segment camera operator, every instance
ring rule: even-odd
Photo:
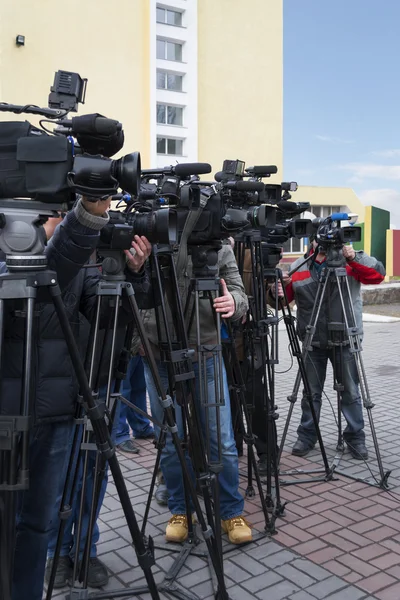
[[[319,420],[328,359],[333,364],[339,365],[341,348],[337,347],[333,350],[328,347],[329,336],[328,329],[329,310],[338,312],[332,320],[343,321],[339,292],[336,287],[330,298],[325,297],[312,341],[312,350],[307,354],[305,366],[317,417]],[[357,368],[354,356],[351,352],[349,346],[343,346],[343,372],[339,375],[343,387],[341,409],[348,424],[342,435],[353,458],[363,460],[369,458],[365,442],[364,423]],[[326,251],[314,239],[308,256],[314,255],[311,263],[306,263],[295,272],[287,283],[286,290],[288,302],[296,300],[299,337],[304,340],[306,329],[310,322],[319,280],[326,260]],[[383,281],[385,273],[382,263],[362,251],[356,251],[350,246],[343,246],[342,250],[346,265],[347,279],[353,304],[358,332],[362,336],[362,307],[361,284],[378,284]],[[301,422],[297,430],[298,438],[292,449],[292,455],[305,456],[313,449],[316,442],[316,433],[309,405],[303,391]],[[301,258],[292,264],[292,272],[302,262]],[[278,283],[278,297],[283,297],[282,285]],[[273,299],[277,290],[271,287],[270,293]]]
[[[219,483],[220,507],[223,530],[228,534],[231,543],[239,543],[251,541],[252,535],[249,525],[243,517],[244,500],[239,491],[238,455],[233,435],[228,387],[225,369],[223,367],[223,382],[216,381],[213,358],[207,358],[206,369],[208,400],[211,404],[215,401],[216,388],[222,388],[225,402],[220,409],[220,423],[216,422],[216,410],[206,411],[200,404],[199,386],[204,384],[199,379],[199,365],[196,356],[192,366],[196,377],[195,384],[196,391],[195,400],[200,417],[204,437],[207,429],[205,421],[207,411],[210,437],[211,460],[217,460],[217,436],[219,427],[221,438],[222,468],[218,478]],[[239,319],[245,315],[248,304],[233,252],[230,246],[224,244],[218,253],[218,264],[221,281],[221,295],[214,300],[213,307],[208,299],[200,300],[200,321],[201,343],[212,345],[217,343],[217,335],[214,310],[226,319]],[[166,528],[166,540],[172,542],[182,542],[187,539],[188,533],[184,486],[181,467],[170,433],[168,433],[165,446],[161,456],[161,468],[168,493],[168,505],[172,515]],[[153,417],[159,421],[163,422],[163,409],[148,365],[145,360],[145,376]],[[187,298],[193,268],[191,255],[178,273],[179,292],[182,298]],[[143,312],[144,324],[151,342],[154,346],[158,346],[157,325],[154,310]],[[179,437],[183,440],[182,408],[175,402],[175,413]],[[158,361],[158,368],[164,388],[168,389],[168,378],[167,363]],[[195,325],[189,332],[190,347],[196,349],[197,345]],[[172,327],[173,321],[171,311],[168,305],[168,320]],[[155,355],[159,356],[159,349],[155,347]],[[156,426],[156,434],[159,435],[159,430]]]
[[[32,424],[29,460],[29,489],[18,494],[16,534],[12,595],[12,600],[42,600],[43,584],[49,531],[65,462],[65,450],[69,445],[76,407],[78,388],[69,354],[54,307],[51,303],[36,305],[34,351]],[[49,269],[56,271],[64,303],[75,338],[79,338],[79,310],[89,321],[95,313],[97,299],[96,290],[100,275],[97,268],[82,269],[83,265],[88,261],[98,243],[100,231],[109,221],[107,213],[111,199],[92,202],[82,197],[57,228],[45,250]],[[24,349],[24,320],[19,318],[17,303],[6,303],[5,328],[5,349],[2,370],[0,411],[4,415],[13,415],[18,412],[15,405],[16,401],[21,395],[22,361]],[[148,275],[143,265],[148,255],[146,241],[137,239],[132,244],[136,250],[136,255],[131,259],[127,250],[127,276],[134,287],[139,305],[146,307],[149,285]],[[128,319],[132,316],[122,307],[122,315]],[[6,263],[0,263],[0,272],[6,272]]]

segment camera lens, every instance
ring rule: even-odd
[[[152,243],[163,243],[173,245],[177,243],[178,231],[177,216],[176,211],[167,208],[163,208],[155,211],[143,213],[136,212],[129,215],[129,222],[133,227],[135,235],[144,236]]]
[[[266,205],[264,204],[253,208],[248,211],[248,219],[252,227],[257,228],[264,227],[267,221],[266,214],[267,216]]]

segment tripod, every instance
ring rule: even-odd
[[[269,508],[273,508],[274,518],[284,513],[284,506],[281,502],[278,470],[276,421],[278,417],[275,402],[275,367],[278,357],[278,338],[277,334],[278,318],[276,314],[271,316],[268,312],[266,298],[266,281],[271,275],[270,270],[265,270],[261,234],[258,230],[244,232],[235,238],[235,242],[238,265],[249,297],[249,310],[243,334],[244,344],[244,356],[245,384],[251,385],[251,399],[248,406],[250,422],[257,411],[257,430],[265,436],[266,444],[261,444],[261,440],[255,442],[259,454],[264,454],[267,467],[266,480],[266,500]],[[252,477],[253,465],[250,453],[248,455],[248,494],[253,495]],[[272,494],[272,482],[274,478],[275,504]],[[271,349],[269,345],[269,336],[271,336]],[[258,477],[257,469],[253,469]]]
[[[46,269],[46,256],[35,255],[21,258],[12,257],[7,261],[9,268],[22,269],[15,273],[11,272],[1,276],[0,299],[1,314],[4,314],[4,300],[17,299],[25,302],[26,333],[23,370],[22,395],[22,415],[9,418],[0,417],[0,426],[3,439],[8,438],[6,447],[2,449],[2,481],[6,480],[6,484],[2,483],[2,490],[15,492],[21,485],[27,486],[27,469],[29,462],[29,416],[32,405],[32,355],[34,342],[33,327],[35,301],[39,292],[47,292],[50,296],[59,320],[82,395],[82,403],[86,413],[91,421],[98,447],[109,464],[135,548],[139,563],[143,570],[152,598],[158,599],[159,595],[151,570],[154,560],[152,549],[145,546],[136,519],[104,418],[104,409],[96,404],[90,389],[62,299],[56,272]],[[3,517],[13,528],[15,521],[15,503],[13,498],[7,505],[14,510]],[[5,593],[4,598],[8,599],[11,595],[10,583],[11,577],[12,559],[10,559],[8,580],[4,584]],[[138,312],[132,289],[129,283],[131,307]],[[12,557],[13,547],[6,547],[6,554]],[[4,322],[2,322],[1,341],[4,337]],[[7,540],[13,542],[8,531]]]
[[[193,505],[210,555],[218,585],[216,598],[224,600],[229,599],[225,586],[220,556],[214,530],[215,525],[210,526],[210,519],[212,515],[211,501],[208,497],[209,480],[204,463],[201,462],[203,454],[197,450],[194,462],[195,470],[202,470],[198,480],[202,484],[203,496],[207,509],[208,524],[204,518],[192,479],[186,463],[185,451],[186,443],[182,444],[178,434],[178,428],[176,424],[171,397],[166,395],[163,388],[151,348],[142,323],[140,321],[138,328],[145,353],[164,413],[164,420],[161,425],[155,418],[150,418],[161,430],[158,446],[159,450],[156,461],[157,470],[165,437],[167,432],[171,433],[173,443],[181,466],[185,488],[186,503],[188,508],[188,522],[190,530],[188,541],[177,561],[158,588],[169,596],[191,600],[197,598],[193,594],[177,587],[174,582],[185,559],[192,551],[196,544],[191,518],[190,503]],[[183,363],[190,360],[192,354],[188,349],[171,351],[172,364],[171,369],[175,371],[176,381],[183,384],[188,383],[189,387],[185,390],[190,392],[190,388],[193,384],[194,373],[183,370]],[[199,435],[200,427],[196,411],[183,396],[182,404],[187,421],[191,423],[189,427],[190,435],[197,441],[196,448],[202,448]],[[126,590],[118,590],[101,593],[91,594],[90,598],[109,598],[126,597],[147,592],[147,587],[140,586]],[[154,488],[155,475],[154,473],[147,505],[141,530],[141,536],[145,536],[145,527],[149,511],[152,492]],[[164,296],[156,292],[157,302],[161,302],[161,310],[166,310]],[[121,397],[122,401],[136,410],[134,406]],[[181,334],[185,330],[183,320],[181,326]],[[171,268],[173,269],[173,259],[170,253]],[[156,255],[162,251],[156,248]],[[170,391],[174,389],[170,383]],[[157,267],[158,262],[154,261]]]
[[[326,476],[324,480],[332,478],[333,473],[340,474],[346,477],[372,485],[377,483],[338,470],[338,466],[344,450],[341,414],[344,406],[343,398],[345,391],[344,381],[345,365],[344,354],[348,351],[349,355],[354,362],[355,372],[362,400],[363,405],[367,412],[380,474],[380,480],[377,485],[384,489],[388,487],[387,483],[390,472],[384,472],[382,461],[372,414],[373,403],[370,397],[362,356],[362,349],[360,329],[360,323],[357,323],[344,259],[341,248],[330,245],[327,250],[326,261],[320,276],[310,321],[306,329],[306,336],[303,343],[302,362],[307,360],[312,362],[313,341],[323,305],[327,307],[328,321],[327,349],[331,352],[334,376],[334,388],[337,394],[338,420],[338,431],[337,450],[342,454],[335,457],[331,466],[326,470],[326,454],[324,450],[318,425],[318,416],[312,411],[314,424],[324,460]],[[282,452],[300,385],[301,375],[299,370],[296,379],[292,395],[288,398],[290,406],[282,438],[280,453]],[[294,470],[285,474],[317,473],[321,470],[310,470],[306,471]],[[285,482],[287,484],[303,483],[321,480],[313,478],[299,481]],[[310,409],[314,408],[312,400],[309,395],[311,390],[305,389],[308,397]]]

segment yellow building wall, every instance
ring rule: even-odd
[[[283,72],[283,0],[254,0],[250,3],[228,0],[198,0],[198,7],[198,160],[212,163],[213,173],[221,170],[224,159],[242,159],[249,166],[256,164],[277,164],[280,173],[272,181],[279,181],[282,177]]]
[[[335,206],[348,207],[349,211],[358,215],[358,223],[364,222],[366,208],[359,199],[355,193],[351,188],[337,187],[299,186],[298,190],[292,194],[292,201],[299,202],[311,202],[311,211],[313,206]]]
[[[149,53],[150,46],[149,0],[120,0],[114,2],[107,0],[71,0],[67,2],[59,0],[1,0],[0,5],[0,101],[18,104],[32,103],[41,106],[47,106],[49,92],[54,79],[54,73],[59,69],[77,72],[88,79],[86,105],[79,105],[78,114],[97,112],[122,122],[125,133],[125,145],[121,154],[139,150],[146,165],[150,159],[150,104]],[[17,47],[14,40],[18,34],[25,35],[25,47]],[[2,112],[0,119],[15,120],[17,116]],[[32,122],[38,122],[33,115],[24,118]]]

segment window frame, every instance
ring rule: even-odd
[[[165,102],[157,102],[156,105],[157,124],[161,125],[165,125],[175,127],[184,127],[184,106],[177,105]],[[168,112],[170,108],[177,109],[181,110],[181,123],[172,123],[168,122]],[[162,122],[158,121],[158,111],[159,107],[164,107],[164,113],[165,121]]]
[[[156,74],[156,89],[175,92],[179,93],[183,93],[183,86],[184,74],[174,72],[161,69],[157,69]],[[170,76],[180,78],[180,89],[172,88],[168,87],[168,77]],[[158,76],[161,75],[164,77],[165,87],[158,87]]]
[[[183,27],[182,23],[183,13],[185,11],[178,10],[174,7],[170,7],[158,6],[156,8],[156,23],[176,27]],[[178,24],[174,22],[175,23],[169,23],[168,20],[168,13],[173,13],[179,15],[180,15],[180,23]],[[160,21],[159,19],[158,21],[158,11],[163,11],[164,15],[164,20]]]
[[[157,141],[156,145],[157,151],[157,155],[170,156],[184,156],[184,143],[185,139],[183,138],[177,138],[169,136],[159,135],[157,135]],[[168,150],[168,141],[181,142],[181,153],[177,153],[171,154]],[[165,142],[165,150],[167,150],[163,153],[158,151],[158,144],[160,140],[164,140]]]
[[[172,62],[179,63],[183,63],[183,52],[184,42],[172,40],[161,37],[156,37],[156,60],[166,60]],[[180,48],[180,59],[170,58],[168,56],[168,44],[172,44]],[[164,49],[163,56],[158,56],[158,45],[161,41],[164,45]]]

